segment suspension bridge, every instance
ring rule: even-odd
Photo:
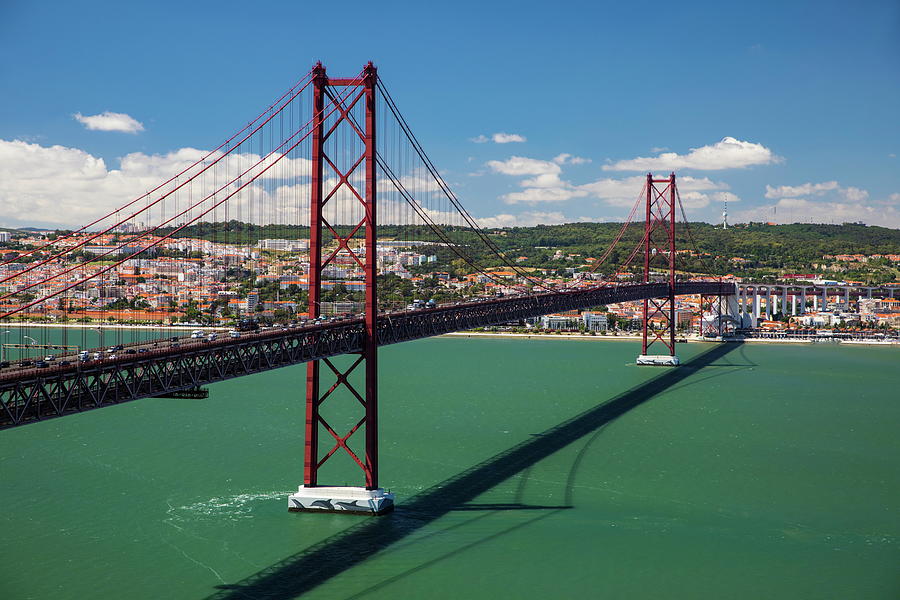
[[[678,273],[676,239],[693,242],[687,219],[676,236],[676,213],[682,209],[674,173],[662,179],[650,174],[616,236],[591,268],[596,271],[613,256],[627,256],[616,268],[635,270],[639,283],[561,282],[516,263],[464,207],[419,142],[372,63],[350,78],[332,78],[319,63],[253,120],[214,149],[183,157],[171,178],[78,229],[55,233],[0,262],[0,325],[21,342],[10,347],[61,348],[64,353],[45,361],[5,360],[0,371],[0,427],[11,427],[148,397],[190,395],[203,385],[306,362],[306,415],[303,486],[289,500],[289,509],[385,513],[393,508],[393,496],[380,487],[378,465],[378,350],[380,346],[559,312],[623,302],[643,302],[642,364],[675,366],[675,301],[681,294],[734,298],[736,287],[710,277],[686,278]],[[89,322],[94,314],[122,315],[133,309],[151,310],[171,320],[174,315],[252,316],[260,288],[272,282],[277,299],[284,281],[292,281],[296,292],[285,304],[305,303],[304,319],[214,335],[114,329],[117,343],[107,350]],[[396,281],[424,275],[423,261],[452,266],[457,282],[476,282],[435,307],[408,306],[389,291]],[[340,455],[361,471],[362,486],[324,486],[319,477],[324,465]],[[322,410],[326,401],[355,404],[359,416],[345,426],[329,422]],[[343,319],[324,319],[323,307],[343,302],[354,309]],[[634,248],[619,248],[631,223],[644,231]]]

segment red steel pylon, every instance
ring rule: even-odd
[[[312,149],[309,291],[309,319],[319,318],[323,272],[343,251],[363,270],[365,281],[365,336],[359,357],[346,370],[339,369],[331,360],[311,361],[307,366],[305,458],[304,463],[304,486],[318,486],[318,469],[339,450],[345,451],[364,472],[366,490],[378,489],[377,358],[376,321],[377,317],[376,186],[376,130],[375,89],[378,71],[370,61],[359,78],[352,79],[329,79],[321,62],[313,69],[313,122]],[[320,415],[320,406],[341,386],[349,391],[363,407],[363,416],[344,434],[339,433]],[[363,209],[362,219],[354,224],[330,223],[325,217],[325,207],[329,201],[335,202],[339,190],[349,191]],[[363,147],[362,153],[345,165],[326,153],[326,141],[340,128],[351,137],[357,136]],[[365,426],[365,455],[361,458],[348,445],[348,438]],[[336,379],[329,389],[320,395],[320,362],[324,362]],[[320,427],[335,440],[334,446],[320,459],[318,450]],[[364,365],[365,383],[362,395],[350,382],[348,377],[360,365]],[[350,241],[364,229],[364,257],[350,247]],[[350,115],[359,102],[364,104],[364,123],[359,123]],[[330,92],[330,88],[359,88],[343,98]],[[326,120],[325,99],[335,106],[334,118]],[[358,190],[358,169],[364,169],[364,190]],[[323,260],[323,248],[335,242],[337,246]],[[330,188],[326,193],[324,186],[327,181]]]
[[[644,268],[642,282],[647,283],[651,282],[651,266],[654,265],[661,270],[663,260],[665,260],[666,278],[669,284],[669,293],[665,298],[643,299],[642,355],[646,356],[653,344],[659,342],[667,348],[669,356],[675,356],[675,235],[676,189],[675,174],[671,173],[669,179],[654,179],[652,174],[648,172],[646,183],[646,211],[644,241]],[[659,327],[651,326],[651,321],[656,321]],[[657,184],[666,184],[657,188]]]
[[[700,321],[700,334],[704,337],[721,337],[725,331],[725,325],[723,321],[723,316],[726,311],[724,296],[715,296],[701,295],[699,315]]]

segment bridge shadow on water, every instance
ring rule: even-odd
[[[477,497],[561,449],[592,433],[598,436],[600,428],[659,394],[672,388],[696,372],[742,346],[740,342],[718,344],[675,369],[665,369],[659,375],[624,392],[604,403],[587,410],[492,457],[399,503],[394,513],[383,517],[359,517],[359,523],[311,546],[235,584],[217,586],[218,590],[208,600],[269,599],[295,598],[388,548],[452,511],[545,510],[545,516],[570,507],[572,482],[584,451],[579,454],[569,476],[565,506],[530,506],[516,502],[508,504],[466,504]]]

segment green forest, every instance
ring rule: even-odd
[[[757,276],[773,275],[789,272],[829,272],[824,255],[847,254],[900,254],[900,230],[857,224],[807,224],[769,225],[761,223],[741,224],[724,229],[707,223],[679,223],[676,227],[676,247],[680,250],[699,250],[700,256],[678,255],[678,268],[686,272],[720,274],[736,273]],[[505,263],[491,249],[491,244],[504,253],[511,262],[521,257],[520,266],[560,270],[583,264],[585,257],[600,257],[622,228],[620,223],[573,223],[485,230],[480,234],[470,229],[444,226],[439,234],[426,226],[380,226],[379,238],[430,242],[435,246],[420,246],[417,251],[438,255],[440,261],[428,265],[427,270],[443,269],[472,270],[469,260],[482,267],[499,267]],[[224,223],[203,223],[178,231],[174,237],[192,237],[232,243],[250,243],[269,238],[303,239],[309,236],[308,226],[272,225],[261,226],[235,221]],[[898,265],[882,259],[863,265],[841,265],[830,270],[876,283],[895,280]],[[612,273],[628,258],[643,236],[642,223],[632,223],[599,272]],[[446,241],[460,246],[458,252],[448,249]],[[343,236],[350,232],[348,228],[336,228]],[[553,258],[561,252],[565,256]]]

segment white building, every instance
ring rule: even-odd
[[[259,297],[257,292],[251,292],[247,294],[247,298],[239,301],[238,306],[240,310],[248,312],[253,312],[256,308],[259,303]]]
[[[257,247],[264,250],[286,251],[290,252],[305,251],[309,250],[309,240],[266,239],[262,239],[257,242]]]
[[[608,319],[605,313],[584,312],[581,316],[584,326],[587,331],[606,331],[608,328]]]
[[[541,327],[545,329],[558,330],[569,330],[578,329],[581,322],[581,317],[576,315],[549,314],[541,317]]]

